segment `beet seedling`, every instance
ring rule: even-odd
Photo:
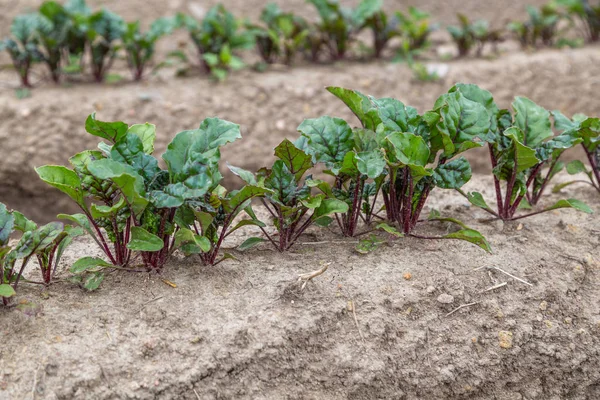
[[[434,109],[420,116],[414,108],[405,105],[397,100],[388,98],[378,99],[366,96],[357,91],[340,88],[327,89],[345,103],[354,113],[362,123],[365,135],[376,141],[378,148],[382,149],[385,161],[385,179],[375,179],[375,194],[380,193],[384,203],[387,220],[398,225],[403,233],[419,237],[414,231],[430,193],[434,188],[455,189],[462,187],[471,177],[470,165],[464,157],[454,158],[459,154],[473,147],[481,146],[480,142],[487,136],[490,122],[484,107],[468,99],[459,92],[453,91],[441,96],[437,101]],[[455,220],[435,218],[437,220],[456,223],[463,229],[440,238],[467,240],[490,252],[489,244],[480,233]],[[371,167],[379,163],[369,161]],[[430,167],[433,162],[436,166]]]
[[[355,37],[364,27],[367,20],[371,18],[374,14],[380,11],[382,4],[382,0],[362,0],[355,9],[351,9],[341,6],[337,0],[308,0],[308,2],[314,5],[318,12],[321,19],[318,25],[318,28],[333,60],[340,60],[344,58],[351,43]]]
[[[48,286],[52,281],[62,254],[73,238],[83,233],[78,228],[66,227],[60,222],[53,222],[38,228],[36,224],[26,218],[19,212],[7,210],[4,204],[0,203],[0,295],[4,304],[8,304],[8,298],[14,295],[20,281],[42,284]],[[30,260],[35,257],[38,261],[43,282],[33,282],[23,278],[23,273]],[[20,240],[11,247],[9,244],[10,236],[17,232],[21,232]],[[21,264],[17,269],[17,263],[21,259]]]
[[[90,51],[90,64],[93,76],[97,83],[104,81],[107,72],[111,67],[120,47],[118,43],[121,40],[127,29],[126,25],[121,17],[107,10],[102,10],[93,14],[87,18],[87,29],[86,33]]]
[[[306,172],[313,167],[311,156],[286,139],[275,148],[275,156],[278,158],[270,169],[262,168],[255,175],[240,168],[230,167],[231,170],[249,185],[266,189],[262,195],[261,200],[273,219],[273,223],[278,232],[278,239],[267,233],[263,226],[257,224],[274,247],[281,252],[289,250],[297,241],[300,236],[312,225],[327,226],[332,222],[331,216],[337,213],[346,213],[349,209],[345,202],[333,198],[329,198],[324,194],[312,195],[310,186],[311,176],[305,176]],[[255,238],[250,238],[240,247],[247,248],[263,240]]]
[[[139,21],[127,24],[127,29],[123,35],[122,39],[126,54],[128,64],[133,76],[134,80],[138,81],[142,79],[146,66],[153,56],[156,42],[165,35],[170,34],[175,25],[175,20],[171,18],[167,18],[163,17],[158,19],[151,24],[149,31],[144,33],[140,32],[140,26]]]
[[[48,1],[43,3],[39,10],[38,32],[40,44],[44,51],[43,61],[47,64],[53,81],[58,84],[60,78],[61,60],[63,56],[63,52],[67,44],[68,36],[72,25],[72,21],[70,16],[63,6],[53,1]]]
[[[376,192],[376,183],[367,183],[367,179],[376,180],[383,174],[385,166],[385,160],[383,152],[379,149],[373,133],[363,129],[353,129],[343,120],[326,116],[316,119],[305,120],[297,129],[303,134],[302,147],[312,158],[314,163],[324,163],[327,169],[325,173],[335,177],[335,182],[331,188],[328,183],[318,180],[311,180],[307,182],[310,187],[317,187],[329,198],[337,199],[348,204],[348,211],[344,213],[336,213],[335,218],[344,236],[353,237],[357,232],[358,224],[361,218],[366,223],[372,214],[373,205],[369,200]]]
[[[236,50],[253,48],[255,42],[253,33],[243,29],[243,24],[221,4],[210,9],[200,23],[191,17],[183,14],[178,15],[178,25],[187,29],[198,52],[200,62],[205,72],[210,73],[220,81],[225,78],[229,70],[235,70],[240,68],[244,65],[242,60],[235,55]]]
[[[493,171],[494,186],[496,194],[497,212],[488,206],[480,193],[474,192],[467,194],[459,190],[472,204],[481,208],[495,217],[506,221],[519,219],[560,208],[573,208],[589,213],[593,212],[588,206],[575,199],[561,200],[555,204],[542,210],[519,216],[515,215],[520,207],[527,204],[524,200],[528,197],[537,201],[548,181],[553,177],[560,153],[582,141],[571,130],[555,137],[552,131],[549,112],[527,98],[517,97],[512,105],[514,114],[507,110],[499,110],[490,93],[474,85],[458,84],[452,90],[463,93],[465,97],[485,108],[490,122],[489,128],[488,145]],[[545,178],[541,178],[542,168],[549,163],[549,171]],[[503,192],[501,182],[505,182]]]
[[[596,118],[589,118],[580,114],[574,116],[573,120],[570,120],[558,111],[554,111],[555,125],[559,130],[563,130],[568,135],[576,135],[580,140],[590,167],[589,171],[581,160],[574,160],[566,165],[566,171],[572,175],[582,172],[587,175],[588,180],[574,180],[557,185],[552,189],[555,193],[567,186],[577,183],[583,183],[591,185],[600,193],[600,119]],[[557,171],[563,168],[562,165],[555,168]]]
[[[309,34],[308,23],[302,18],[291,13],[285,13],[274,3],[270,3],[263,11],[260,19],[267,27],[255,26],[249,26],[255,33],[257,47],[262,59],[268,64],[272,64],[280,58],[282,58],[284,64],[291,65],[294,58],[298,51],[302,49]]]
[[[95,240],[110,262],[95,258],[85,258],[73,265],[72,272],[79,274],[91,273],[85,287],[96,288],[103,277],[101,270],[107,267],[120,268],[128,266],[133,252],[139,252],[145,267],[151,271],[160,271],[173,251],[186,243],[178,232],[177,221],[184,221],[177,213],[183,207],[201,203],[213,185],[221,179],[217,166],[220,155],[219,147],[240,137],[238,125],[214,118],[205,120],[198,129],[182,132],[176,136],[163,156],[169,170],[160,170],[157,159],[152,156],[156,134],[154,125],[148,124],[127,126],[124,122],[104,122],[96,120],[93,114],[86,120],[86,130],[91,134],[105,139],[109,143],[99,143],[100,151],[85,151],[70,158],[73,170],[60,166],[44,166],[36,170],[42,180],[62,191],[74,200],[84,213],[58,216],[77,223]],[[210,249],[205,246],[200,246],[204,252]]]
[[[472,48],[476,45],[476,56],[481,56],[485,43],[489,41],[492,42],[496,42],[500,40],[500,33],[496,31],[490,31],[488,22],[484,20],[478,20],[471,22],[464,14],[456,14],[460,24],[459,26],[449,26],[447,29],[458,48],[459,57],[463,57],[469,54]]]
[[[39,48],[37,29],[39,22],[39,16],[35,14],[18,15],[13,21],[10,30],[12,36],[0,41],[0,51],[6,50],[10,55],[13,65],[19,76],[23,87],[31,87],[30,76],[30,70],[32,65],[37,62],[42,61],[44,57]]]

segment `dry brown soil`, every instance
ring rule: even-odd
[[[38,287],[22,286],[15,301],[28,310],[1,308],[0,399],[413,399],[590,400],[600,398],[600,250],[599,218],[570,210],[557,211],[517,223],[483,223],[476,221],[488,215],[470,208],[461,196],[438,190],[430,204],[449,216],[460,218],[485,233],[494,249],[493,256],[466,242],[400,238],[363,257],[354,252],[355,240],[341,238],[334,232],[312,230],[292,252],[281,254],[266,246],[243,253],[233,252],[240,261],[227,261],[217,267],[201,267],[197,259],[177,257],[168,264],[162,276],[133,273],[110,274],[97,292],[88,293],[67,282],[54,284],[45,295]],[[61,266],[60,279],[75,258],[97,252],[91,241],[79,241],[69,250]],[[599,197],[585,188],[574,188],[562,196],[579,196],[600,213]],[[324,262],[332,265],[302,291],[296,275],[321,268]],[[419,234],[443,234],[448,227],[434,224],[419,228]],[[529,283],[521,282],[489,267],[497,267]],[[238,235],[226,244],[230,248],[244,240]],[[485,185],[479,177],[468,188]],[[177,284],[175,289],[161,279]],[[471,305],[449,314],[464,304]]]
[[[129,273],[112,273],[96,293],[87,293],[65,281],[53,285],[46,294],[37,287],[21,286],[16,302],[29,309],[0,308],[0,399],[406,399],[591,400],[600,398],[600,227],[598,217],[564,209],[512,224],[477,222],[487,216],[453,193],[435,191],[430,205],[483,231],[495,249],[492,256],[465,242],[400,239],[365,257],[355,253],[353,240],[341,239],[335,231],[311,231],[293,251],[282,255],[264,246],[214,268],[201,266],[197,260],[177,257],[166,268],[163,276]],[[493,92],[499,105],[507,108],[515,95],[524,95],[550,109],[597,115],[600,108],[600,51],[597,47],[524,53],[512,42],[506,42],[499,58],[444,61],[450,71],[439,83],[416,82],[405,64],[348,62],[333,65],[280,67],[262,74],[248,70],[233,74],[224,84],[216,84],[204,77],[175,78],[169,69],[140,83],[101,85],[68,82],[58,88],[42,80],[27,99],[16,100],[14,71],[0,70],[0,201],[44,223],[60,212],[75,211],[64,198],[41,184],[32,168],[48,163],[65,164],[69,156],[98,143],[83,131],[86,115],[97,110],[99,119],[156,123],[158,130],[157,151],[160,155],[176,132],[195,127],[206,117],[218,116],[241,124],[244,139],[223,150],[224,160],[253,170],[271,161],[273,147],[284,138],[297,138],[296,128],[302,120],[327,114],[353,120],[346,108],[323,89],[329,85],[348,86],[378,97],[393,96],[424,111],[455,82],[474,82]],[[455,10],[492,20],[496,26],[523,15],[525,1],[385,1],[390,10],[417,3],[443,24],[453,23]],[[163,14],[206,9],[212,1],[91,1],[109,7],[130,19],[140,18],[146,23]],[[0,0],[0,35],[4,35],[13,16],[39,4],[38,0]],[[77,257],[97,254],[92,242],[77,241],[61,263],[61,280]],[[302,292],[295,281],[298,275],[330,262],[330,269]],[[225,1],[240,15],[256,18],[265,1]],[[600,213],[599,196],[586,188],[573,186],[560,196],[581,198]],[[310,16],[312,10],[301,0],[279,1],[282,7]],[[470,158],[477,173],[487,172],[487,154],[475,152]],[[483,187],[489,199],[492,195],[489,178],[478,173],[468,187]],[[475,268],[496,266],[531,283],[532,287],[497,271]],[[422,233],[441,234],[448,227],[434,224],[420,228]],[[177,38],[161,43],[159,54],[177,47]],[[434,40],[446,46],[449,38],[438,32]],[[438,55],[431,51],[425,62],[440,63]],[[227,246],[238,244],[245,238],[237,235]],[[236,181],[224,170],[226,185]],[[457,306],[475,303],[447,316]],[[43,79],[44,68],[37,68],[37,79]],[[161,278],[176,283],[177,289],[165,284]],[[506,281],[505,286],[485,291]],[[117,72],[127,75],[121,64]]]

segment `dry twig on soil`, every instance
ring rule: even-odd
[[[310,281],[316,277],[323,274],[328,268],[331,264],[331,263],[332,262],[324,264],[324,265],[321,269],[313,271],[308,273],[302,274],[300,274],[298,278],[298,282],[303,282],[301,289],[302,290],[305,288],[309,281]]]

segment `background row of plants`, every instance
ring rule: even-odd
[[[178,133],[162,156],[166,170],[153,155],[156,130],[152,123],[129,125],[123,122],[103,122],[90,115],[85,122],[86,132],[102,139],[97,149],[84,151],[69,158],[70,167],[49,165],[35,169],[42,180],[70,197],[82,211],[78,214],[57,216],[73,226],[55,222],[39,227],[23,215],[0,204],[0,295],[6,305],[20,282],[50,285],[64,250],[76,236],[88,234],[105,256],[101,258],[85,256],[71,266],[72,279],[91,291],[99,286],[107,271],[124,270],[160,272],[175,250],[197,258],[207,265],[216,265],[233,256],[220,250],[231,233],[250,227],[263,235],[246,239],[239,247],[241,251],[263,242],[282,252],[288,251],[311,226],[330,227],[346,237],[362,237],[356,251],[368,253],[386,240],[407,236],[425,239],[455,239],[470,242],[490,252],[490,245],[480,233],[454,218],[443,217],[433,209],[425,216],[428,198],[434,190],[455,190],[465,196],[471,204],[484,210],[494,219],[513,220],[560,208],[573,208],[591,214],[589,206],[573,198],[547,205],[541,199],[551,180],[563,167],[570,173],[586,172],[588,180],[582,180],[600,193],[598,150],[600,143],[600,119],[576,115],[572,120],[557,112],[551,113],[526,98],[516,97],[511,110],[498,109],[490,93],[474,85],[458,84],[437,99],[432,109],[420,115],[416,109],[391,98],[377,99],[349,89],[331,87],[327,89],[351,109],[362,125],[355,127],[343,119],[327,116],[306,120],[297,128],[301,135],[295,142],[286,139],[276,147],[274,164],[253,172],[228,164],[229,169],[245,183],[241,189],[230,190],[221,185],[220,148],[241,138],[239,125],[216,118],[204,119],[199,128]],[[471,179],[471,167],[462,153],[481,146],[489,148],[496,198],[486,200],[479,191],[465,192],[462,188]],[[559,159],[564,151],[579,144],[585,148],[590,170],[580,160],[564,165]],[[34,282],[22,276],[30,260],[37,260],[42,278]],[[446,223],[439,236],[424,235],[418,225]],[[255,204],[261,203],[268,217],[261,220],[254,211]],[[556,185],[555,191],[581,180]],[[314,177],[317,165],[324,173]]]
[[[108,74],[116,58],[125,59],[135,81],[140,80],[152,64],[157,40],[179,29],[186,29],[196,50],[198,61],[196,65],[219,80],[224,79],[229,71],[241,68],[245,65],[239,55],[239,51],[257,48],[263,66],[275,63],[291,64],[300,56],[310,62],[333,61],[346,58],[354,47],[355,53],[376,58],[382,57],[387,48],[393,46],[398,59],[406,60],[413,66],[413,59],[431,46],[430,34],[439,27],[431,23],[429,14],[412,7],[406,12],[387,13],[382,9],[384,0],[362,0],[356,8],[343,7],[337,0],[306,0],[314,5],[319,17],[318,22],[311,22],[290,12],[283,11],[275,4],[266,5],[257,24],[237,18],[222,5],[211,8],[201,21],[184,14],[156,19],[146,31],[141,28],[139,21],[127,23],[119,16],[105,9],[94,11],[82,0],[68,0],[64,5],[51,1],[44,2],[37,12],[17,16],[11,26],[11,35],[0,43],[0,49],[8,52],[24,87],[31,86],[30,71],[34,63],[46,63],[53,81],[59,82],[62,76],[89,72],[95,81],[101,82],[114,76]],[[525,22],[513,22],[506,28],[520,40],[524,47],[537,47],[541,45],[576,45],[584,39],[594,43],[600,38],[600,5],[591,6],[587,0],[553,0],[540,8],[528,7],[529,20]],[[462,57],[475,49],[479,56],[487,43],[495,45],[506,37],[505,30],[492,30],[486,20],[471,21],[464,15],[458,14],[460,25],[447,27]],[[172,52],[162,62],[153,65],[153,69],[176,64],[181,72],[186,71],[192,63],[186,52],[180,49]],[[563,34],[572,27],[582,31],[579,39],[568,38]],[[359,35],[365,30],[371,33],[370,46],[359,41]],[[416,65],[417,72],[422,66]]]

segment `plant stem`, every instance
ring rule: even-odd
[[[499,179],[497,177],[492,170],[492,176],[493,174],[496,195],[498,214],[502,219],[504,212],[502,197],[502,193]],[[497,159],[494,153],[493,147],[491,143],[488,143],[488,147],[492,166],[493,170],[497,167]]]

